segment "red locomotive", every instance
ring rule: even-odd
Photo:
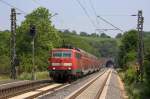
[[[74,48],[56,48],[58,49],[53,49],[51,53],[52,56],[49,59],[50,66],[48,66],[49,73],[51,78],[53,78],[54,81],[66,80],[70,79],[74,79],[80,77],[89,73],[93,73],[92,72],[100,70],[101,67],[103,62],[97,59],[98,58],[80,49]]]

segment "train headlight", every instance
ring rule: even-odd
[[[53,70],[55,70],[55,67],[53,67]]]
[[[72,66],[72,63],[64,63],[63,66]]]
[[[70,66],[68,69],[71,70]]]

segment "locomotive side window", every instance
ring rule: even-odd
[[[76,53],[76,58],[79,59],[81,58],[81,55],[78,53]]]
[[[58,58],[70,58],[71,56],[71,52],[69,51],[70,52],[65,51],[67,52],[63,52],[59,51],[61,52],[53,52],[53,57]]]
[[[62,52],[54,52],[53,55],[53,57],[62,57]]]
[[[63,52],[63,57],[71,57],[71,52]]]

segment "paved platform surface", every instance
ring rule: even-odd
[[[1,89],[3,89],[4,87],[4,89],[17,86],[20,85],[31,82],[32,81],[26,80],[21,80],[23,81],[15,80],[10,81],[12,80],[5,82],[3,80],[3,84],[1,81],[0,88]]]
[[[114,69],[111,74],[109,83],[105,85],[108,87],[107,90],[105,98],[102,99],[123,99],[123,97],[122,93],[123,95],[120,84],[118,77],[119,77],[116,71]]]
[[[10,83],[20,81],[18,80],[0,80],[0,85]]]
[[[8,99],[26,99],[31,96],[35,95],[39,93],[53,88],[59,86],[63,84],[53,84],[42,88],[37,89],[23,94],[10,98]]]

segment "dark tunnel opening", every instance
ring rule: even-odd
[[[108,60],[106,63],[106,67],[114,67],[114,62],[112,60]]]

